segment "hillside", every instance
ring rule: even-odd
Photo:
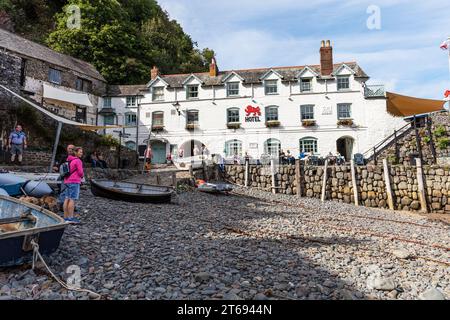
[[[207,71],[214,52],[208,48],[200,50],[190,36],[185,33],[177,21],[170,19],[169,14],[163,10],[155,0],[11,0],[0,0],[0,27],[6,28],[34,41],[45,44],[58,51],[91,62],[111,84],[140,84],[148,81],[149,71],[156,64],[163,73],[182,73]],[[80,28],[70,29],[66,26],[72,15],[68,10],[68,5],[77,5],[81,11]]]

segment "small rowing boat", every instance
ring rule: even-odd
[[[197,187],[199,191],[207,193],[211,193],[215,194],[220,193],[227,193],[232,191],[234,187],[230,184],[224,183],[208,183],[202,180],[198,180],[197,183]]]
[[[94,195],[100,197],[121,201],[139,203],[170,203],[174,193],[173,189],[169,187],[157,186],[125,182],[117,182],[109,180],[91,180],[91,190]]]
[[[25,195],[40,198],[44,196],[50,195],[53,191],[48,184],[43,181],[31,181],[24,178],[11,173],[0,173],[0,188],[4,189],[10,196],[18,196]]]
[[[0,195],[0,267],[5,267],[23,264],[27,262],[31,259],[33,251],[33,240],[39,247],[40,254],[48,255],[54,253],[58,248],[65,229],[67,225],[63,219],[49,211],[36,206],[13,198]]]

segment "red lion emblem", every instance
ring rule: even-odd
[[[248,117],[252,114],[254,116],[261,116],[261,110],[259,106],[258,107],[254,107],[250,105],[248,106],[247,106],[245,110],[246,114],[246,117]]]

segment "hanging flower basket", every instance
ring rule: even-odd
[[[241,124],[236,122],[232,122],[231,124],[231,122],[227,124],[228,129],[239,129],[241,125]]]
[[[338,127],[339,126],[347,126],[349,127],[354,125],[354,123],[353,119],[342,119],[337,122]]]
[[[311,127],[316,126],[316,121],[314,120],[302,120],[302,126],[307,127]]]
[[[154,126],[152,126],[152,131],[157,132],[163,131],[164,130],[164,126],[156,125]]]
[[[198,129],[198,125],[196,124],[187,124],[186,127],[187,130],[193,130]]]
[[[280,121],[276,120],[271,120],[273,121],[268,121],[266,122],[266,126],[270,128],[275,127],[279,127],[280,125]]]

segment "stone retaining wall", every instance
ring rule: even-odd
[[[418,192],[417,167],[397,165],[390,167],[390,180],[393,193],[395,210],[417,211],[421,209]],[[382,166],[369,165],[365,166],[358,166],[355,171],[358,190],[358,197],[360,205],[378,208],[388,208],[387,193]],[[437,213],[450,213],[450,166],[425,166],[423,170],[427,201],[430,211]],[[326,199],[347,203],[354,203],[354,196],[350,165],[329,167],[326,188]],[[307,197],[321,198],[323,181],[324,167],[305,166],[301,171],[302,196]],[[275,176],[277,193],[292,195],[297,195],[297,183],[295,175],[295,166],[277,166]],[[272,191],[270,167],[251,165],[249,172],[249,186],[267,191]],[[245,182],[245,165],[230,165],[225,167],[225,178],[229,181],[242,186]]]

